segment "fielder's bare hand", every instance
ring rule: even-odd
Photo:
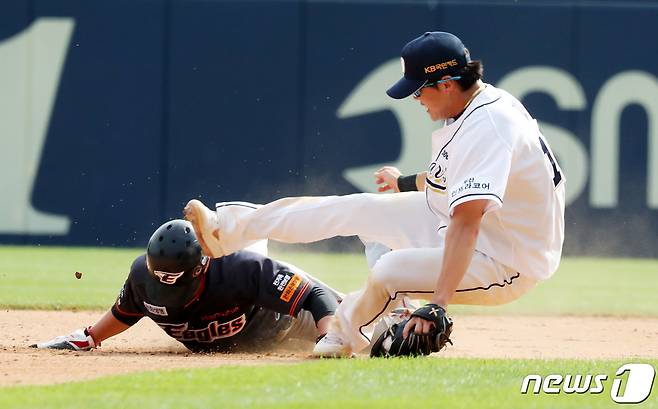
[[[419,335],[429,334],[434,328],[434,324],[430,321],[423,319],[419,317],[413,317],[408,320],[404,328],[403,332],[403,336],[405,339],[412,333]]]
[[[372,347],[371,352],[371,357],[386,357],[427,355],[442,350],[448,343],[452,344],[450,337],[452,330],[452,320],[448,317],[444,308],[436,304],[427,304],[412,313],[410,319],[392,325],[382,333]]]
[[[376,179],[375,182],[378,186],[378,192],[385,192],[390,190],[397,193],[400,191],[398,187],[398,178],[402,175],[399,169],[395,167],[389,166],[385,166],[375,172],[374,175]]]
[[[406,324],[403,331],[403,337],[406,339],[410,334],[421,335],[432,334],[430,335],[441,334],[446,334],[446,338],[449,337],[452,327],[452,321],[444,308],[436,304],[429,303],[413,312],[410,318]]]

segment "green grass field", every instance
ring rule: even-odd
[[[604,393],[575,395],[561,393],[556,395],[519,393],[525,374],[550,372],[567,374],[586,373],[613,375],[622,362],[447,359],[331,360],[310,361],[302,364],[249,367],[239,366],[204,369],[151,372],[99,379],[87,382],[52,386],[0,388],[0,408],[138,408],[143,409],[160,408],[316,408],[320,409],[349,408],[609,408],[616,406],[610,398],[610,378]],[[656,408],[656,399],[652,396],[642,404],[625,406],[643,408]],[[652,366],[658,366],[658,361],[652,361]]]
[[[439,357],[435,359],[353,360],[325,360],[255,366],[224,366],[219,368],[148,372],[59,385],[0,388],[0,408],[185,408],[370,408],[610,408],[615,406],[610,397],[610,386],[616,370],[624,361],[447,359]],[[4,309],[106,309],[113,302],[133,260],[142,250],[39,247],[8,247],[0,247],[0,306]],[[655,295],[658,291],[658,260],[592,259],[566,259],[555,276],[518,302],[503,307],[489,308],[461,307],[451,308],[452,313],[556,315],[613,315],[658,317]],[[366,277],[366,265],[362,256],[357,254],[277,253],[276,257],[291,262],[344,291],[358,288]],[[519,392],[523,377],[531,373],[592,374],[604,373],[609,376],[604,394],[523,394]],[[658,393],[654,392],[644,403],[629,407],[658,408]],[[643,361],[658,368],[658,360]],[[79,280],[73,275],[77,270],[84,274]]]
[[[142,249],[115,249],[40,247],[8,247],[0,247],[0,307],[22,309],[106,309],[114,300],[127,275],[132,260],[141,253]],[[498,307],[451,307],[451,311],[483,314],[522,314],[549,315],[560,314],[658,316],[658,305],[654,302],[658,289],[658,260],[572,258],[564,260],[560,268],[553,278],[541,284],[527,296],[509,305]],[[273,256],[294,264],[342,291],[349,291],[359,288],[366,278],[368,268],[361,254],[311,253],[289,253],[275,252]],[[83,272],[82,278],[78,280],[74,275],[76,271]]]

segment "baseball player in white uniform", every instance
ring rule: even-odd
[[[412,95],[426,110],[433,121],[445,121],[444,125],[432,134],[432,158],[426,173],[404,177],[395,168],[385,167],[376,174],[382,190],[422,190],[426,193],[406,192],[389,195],[361,194],[342,196],[286,198],[261,206],[238,202],[220,203],[213,212],[194,199],[185,207],[186,217],[192,222],[205,252],[215,257],[229,254],[264,238],[287,242],[310,242],[334,236],[359,235],[366,245],[370,275],[363,289],[347,295],[336,311],[336,318],[328,334],[317,343],[314,353],[319,356],[350,356],[369,345],[373,323],[383,314],[393,309],[404,296],[429,300],[404,326],[404,337],[441,331],[440,322],[427,317],[445,316],[449,304],[497,305],[513,301],[555,272],[560,260],[564,234],[565,178],[537,124],[521,103],[508,93],[482,82],[482,64],[471,60],[468,51],[456,36],[443,32],[428,32],[408,43],[402,50],[403,77],[386,92],[393,98],[400,99]]]

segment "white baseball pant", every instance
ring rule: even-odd
[[[371,194],[367,193],[338,196],[285,198],[263,205],[240,202],[217,203],[217,208],[220,224],[220,244],[226,255],[266,238],[287,243],[307,243],[338,236],[359,236],[366,246],[366,253],[371,273],[364,288],[347,295],[336,312],[337,324],[335,328],[352,347],[355,352],[367,346],[370,340],[372,325],[383,314],[395,308],[404,296],[425,299],[434,291],[442,265],[444,237],[448,218],[431,214],[422,191],[391,194]],[[537,280],[496,262],[495,255],[486,255],[476,250],[471,263],[457,291],[451,300],[451,304],[496,305],[513,301],[535,286]]]

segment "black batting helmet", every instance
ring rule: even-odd
[[[147,267],[153,279],[147,287],[147,292],[150,298],[158,304],[172,308],[183,307],[195,297],[202,282],[201,277],[208,263],[208,258],[203,256],[201,248],[191,224],[184,220],[176,219],[167,222],[160,226],[153,234],[149,240],[147,247],[146,256]]]

